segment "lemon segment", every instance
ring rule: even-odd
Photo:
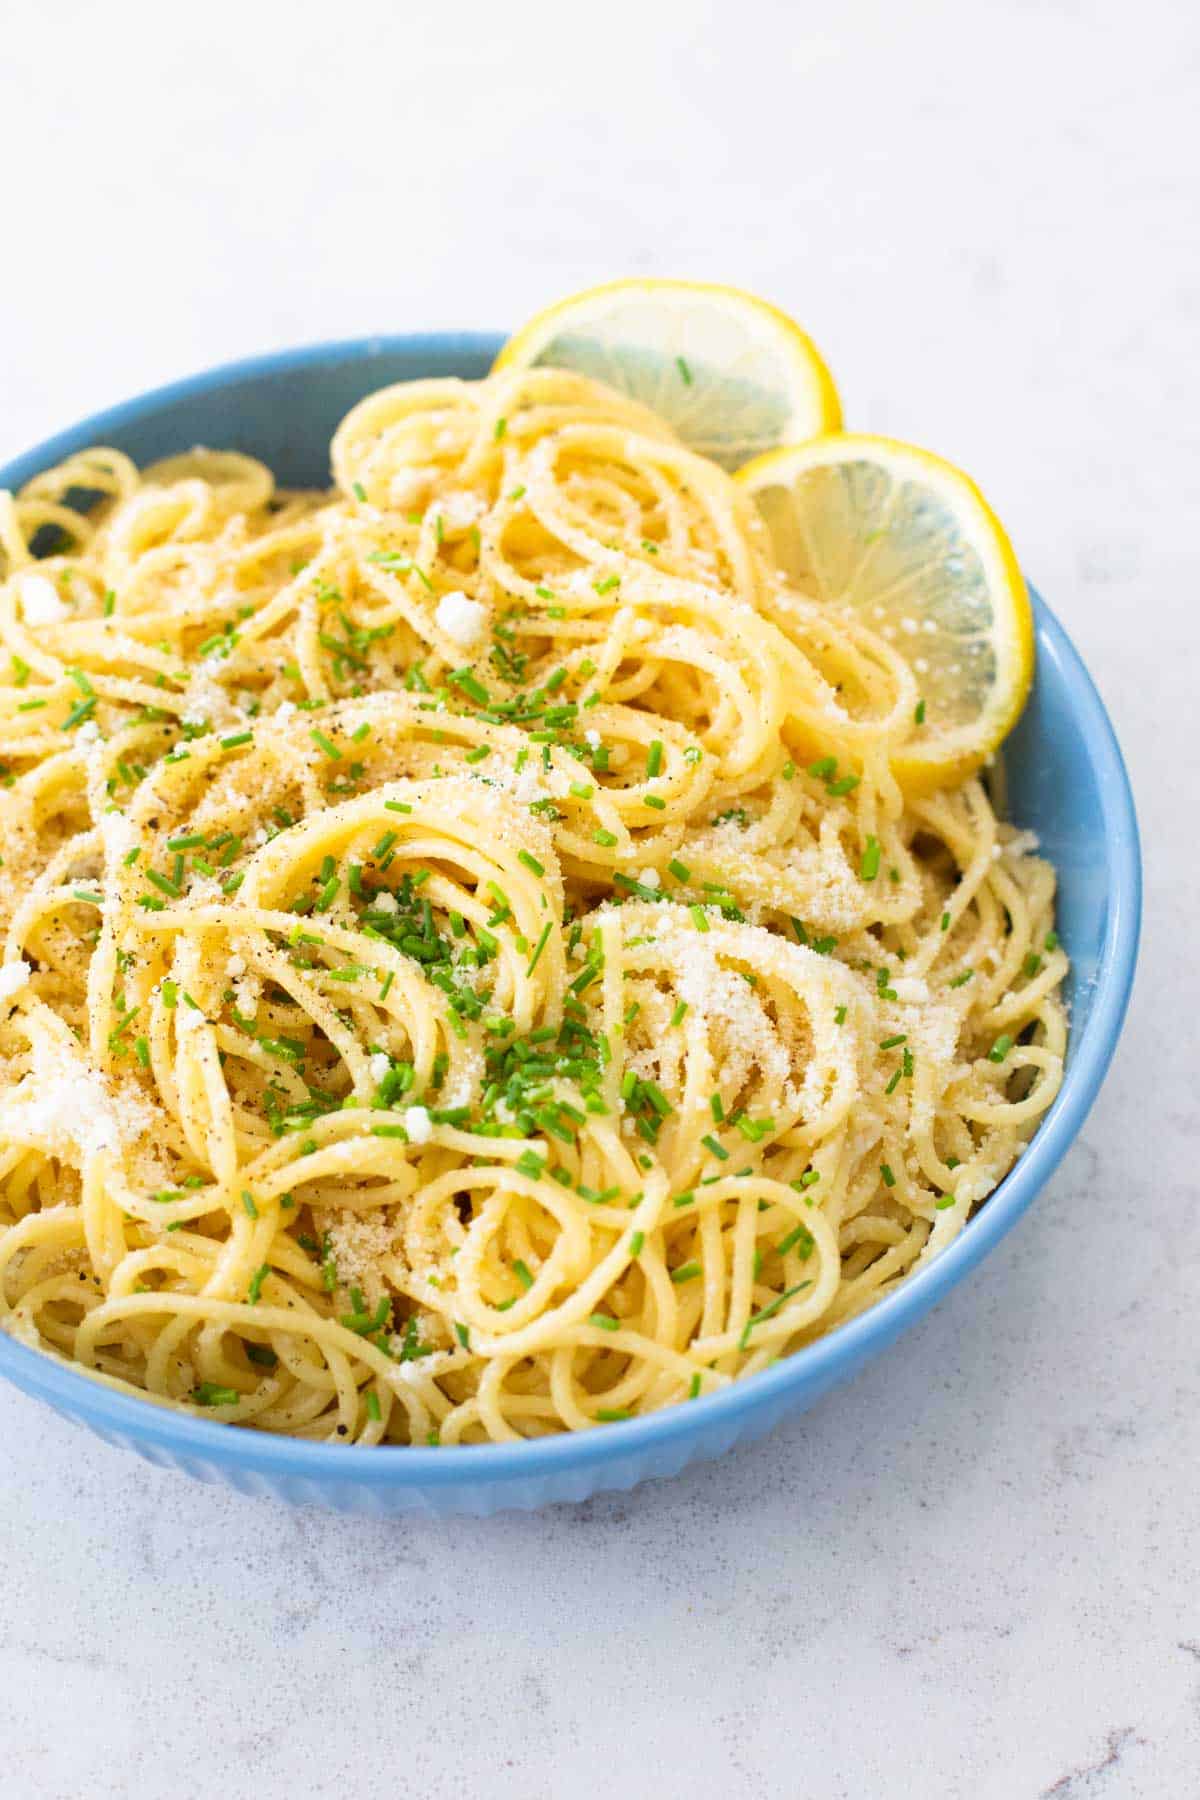
[[[647,279],[618,281],[577,294],[540,313],[509,340],[496,359],[496,370],[541,366],[561,367],[604,382],[649,407],[666,420],[689,447],[732,471],[773,448],[841,428],[840,402],[829,371],[811,339],[789,317],[764,301],[734,288],[681,281]]]
[[[769,529],[778,564],[799,588],[834,607],[847,607],[903,655],[916,674],[921,696],[911,736],[893,758],[894,772],[911,792],[960,781],[983,763],[1013,727],[1027,698],[1034,667],[1033,623],[1027,591],[1008,537],[977,487],[965,474],[928,452],[883,437],[838,433],[815,442],[779,450],[744,466],[736,479],[752,493]]]

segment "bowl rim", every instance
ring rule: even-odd
[[[31,1348],[0,1329],[0,1372],[32,1395],[107,1432],[251,1471],[323,1482],[426,1488],[534,1480],[620,1458],[732,1425],[739,1415],[785,1405],[791,1389],[824,1389],[844,1367],[849,1373],[920,1318],[988,1254],[1021,1217],[1057,1168],[1091,1109],[1112,1059],[1129,1001],[1137,958],[1142,906],[1142,869],[1136,813],[1126,766],[1109,716],[1082,659],[1049,606],[1030,584],[1038,651],[1057,662],[1081,736],[1088,746],[1100,799],[1109,906],[1096,972],[1094,1006],[1073,1049],[1060,1091],[1024,1154],[968,1225],[935,1259],[865,1312],[790,1356],[713,1394],[598,1429],[529,1440],[461,1446],[350,1445],[291,1437],[194,1417],[148,1395],[126,1394],[47,1351]],[[504,340],[497,332],[394,333],[319,342],[228,362],[152,389],[81,420],[0,466],[0,486],[14,487],[86,444],[104,443],[109,435],[166,406],[250,379],[422,349],[441,360],[493,355]]]

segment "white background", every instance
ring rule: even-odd
[[[0,32],[0,457],[109,402],[218,360],[319,337],[438,326],[508,326],[557,295],[614,274],[659,271],[743,283],[796,312],[828,352],[852,423],[930,444],[976,474],[1094,670],[1128,752],[1148,846],[1148,935],[1133,1012],[1115,1067],[1082,1140],[1027,1222],[939,1312],[857,1380],[753,1450],[665,1485],[540,1516],[385,1526],[299,1513],[191,1486],[90,1441],[10,1390],[0,1394],[0,1792],[14,1800],[348,1797],[803,1796],[807,1800],[1187,1800],[1200,1767],[1200,1595],[1198,1581],[1196,782],[1200,494],[1199,23],[1188,0],[735,4],[373,4],[16,5]]]

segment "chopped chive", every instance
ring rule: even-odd
[[[1049,953],[1053,953],[1058,947],[1059,941],[1058,934],[1052,930],[1046,937],[1044,941],[1044,948]]]
[[[455,1321],[454,1328],[455,1334],[460,1345],[465,1349],[469,1350],[470,1346],[469,1341],[469,1328],[465,1325]]]
[[[935,1201],[935,1210],[948,1210],[956,1204],[956,1197],[952,1194],[946,1194]]]
[[[710,927],[707,915],[702,906],[696,902],[689,906],[689,911],[698,930],[705,933],[709,932]]]
[[[259,1215],[256,1203],[253,1196],[249,1190],[242,1190],[241,1198],[244,1209],[251,1219],[257,1219]]]
[[[670,1023],[673,1027],[681,1024],[688,1011],[688,1003],[681,1000],[677,1004],[672,1014]]]
[[[145,870],[145,878],[161,892],[173,898],[180,897],[181,889],[174,880],[153,870]]]
[[[795,1247],[799,1247],[802,1260],[807,1260],[816,1244],[812,1235],[803,1223],[797,1223],[777,1247],[777,1253],[782,1257]]]
[[[687,883],[690,879],[690,869],[676,858],[672,858],[667,866],[669,871],[679,883]]]
[[[103,898],[101,894],[90,890],[82,889],[73,889],[72,894],[73,899],[99,907],[103,905]]]
[[[654,739],[649,746],[646,762],[646,779],[653,779],[660,773],[663,760],[664,745],[661,740]]]
[[[466,753],[464,759],[466,763],[472,765],[480,763],[491,754],[491,745],[481,744]]]
[[[504,416],[497,420],[494,429],[493,436],[495,441],[500,442],[504,437],[507,430],[507,420]]]
[[[621,578],[617,575],[612,575],[598,579],[592,584],[597,595],[603,595],[611,591],[619,585]]]
[[[702,1136],[701,1143],[721,1162],[729,1160],[730,1152],[723,1147],[717,1139],[710,1134]]]
[[[666,802],[662,797],[655,795],[646,795],[642,797],[644,805],[655,810],[666,810]]]
[[[620,1321],[610,1315],[599,1313],[594,1313],[589,1316],[588,1324],[606,1331],[614,1332],[620,1329]]]
[[[951,918],[949,911],[944,911],[941,916],[940,926],[941,932],[945,932],[950,928]]]
[[[490,701],[489,691],[475,675],[469,667],[465,666],[451,672],[447,678],[479,706],[487,706]]]
[[[221,738],[220,743],[222,749],[233,749],[253,742],[253,732],[248,730],[230,736]]]
[[[331,760],[342,760],[342,752],[325,733],[316,728],[312,728],[309,733],[311,741]]]
[[[524,1289],[529,1290],[534,1284],[534,1278],[526,1263],[520,1259],[515,1259],[512,1266],[515,1274]]]
[[[670,1271],[670,1278],[673,1284],[682,1284],[694,1279],[702,1274],[702,1265],[697,1261],[692,1261],[679,1268]]]
[[[530,1149],[525,1149],[517,1159],[514,1165],[515,1170],[534,1180],[540,1179],[544,1171],[545,1165],[545,1160]]]
[[[900,1081],[902,1072],[898,1067],[893,1073],[885,1088],[885,1094],[889,1096],[894,1092]]]
[[[1013,1045],[1014,1039],[1009,1034],[1003,1034],[997,1038],[988,1054],[988,1059],[994,1063],[999,1064],[1004,1061]]]
[[[644,1246],[645,1236],[644,1231],[638,1230],[631,1235],[629,1249],[631,1257],[636,1259],[640,1254]]]
[[[545,867],[538,859],[525,849],[520,849],[518,853],[517,860],[534,874],[539,877],[544,876],[545,872]]]
[[[368,1418],[375,1422],[379,1422],[382,1418],[381,1404],[377,1391],[373,1387],[366,1392],[364,1404]]]
[[[96,697],[92,696],[79,702],[71,710],[60,729],[66,732],[90,717],[96,706]]]
[[[547,921],[540,936],[531,958],[527,966],[527,976],[532,974],[544,950],[552,929],[552,921]]]
[[[894,1186],[896,1182],[896,1178],[894,1173],[890,1166],[886,1162],[880,1164],[880,1172],[883,1180],[886,1187],[890,1188]]]
[[[135,1040],[134,1047],[135,1055],[140,1065],[144,1068],[148,1068],[150,1063],[150,1050],[148,1040],[144,1037],[140,1037]]]
[[[618,1408],[598,1408],[595,1417],[599,1422],[623,1422],[632,1419],[633,1415],[628,1409]]]
[[[840,1026],[845,1023],[847,1012],[847,1006],[844,1004],[839,1006],[835,1009],[834,1016],[835,1023]]]
[[[692,1375],[689,1385],[688,1394],[689,1399],[694,1399],[699,1396],[701,1389],[701,1376],[698,1372]]]
[[[907,1043],[907,1034],[897,1034],[880,1042],[879,1048],[882,1050],[888,1050]]]
[[[402,814],[411,814],[413,810],[411,804],[393,801],[384,801],[384,808]]]
[[[827,785],[827,793],[832,797],[843,797],[853,791],[860,783],[861,777],[855,774],[849,774]]]
[[[786,1290],[758,1312],[749,1318],[739,1340],[739,1349],[748,1348],[750,1334],[754,1327],[774,1317],[788,1300],[800,1291],[812,1285],[811,1281],[804,1281]]]
[[[925,722],[926,712],[926,703],[923,697],[917,704],[914,713],[914,723],[919,726]]]
[[[962,986],[972,978],[974,973],[973,968],[968,968],[957,976],[951,979],[948,985],[952,988],[957,988]]]
[[[714,1120],[719,1123],[724,1122],[725,1114],[721,1098],[719,1092],[715,1092],[709,1096],[709,1107]]]
[[[593,834],[593,842],[603,847],[610,847],[615,846],[618,840],[616,835],[602,828],[598,828]]]
[[[879,871],[881,856],[881,849],[878,839],[873,835],[868,835],[865,848],[862,855],[860,866],[860,876],[864,881],[875,879]]]
[[[676,356],[675,361],[681,377],[685,385],[690,386],[693,382],[693,376],[689,365],[683,356]]]

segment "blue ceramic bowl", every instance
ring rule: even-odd
[[[1034,594],[1039,668],[1029,705],[1005,752],[1012,817],[1036,832],[1059,873],[1058,930],[1072,962],[1069,989],[1073,1026],[1063,1087],[1025,1156],[943,1255],[871,1310],[792,1357],[718,1394],[629,1422],[535,1442],[458,1448],[359,1448],[298,1441],[205,1421],[114,1391],[0,1333],[0,1372],[57,1411],[154,1463],[244,1491],[366,1515],[488,1513],[572,1499],[666,1475],[762,1435],[789,1411],[802,1410],[889,1345],[972,1270],[1031,1205],[1077,1135],[1102,1082],[1119,1034],[1133,978],[1142,901],[1139,844],[1131,791],[1113,730],[1086,670],[1052,613]],[[362,396],[390,382],[429,375],[482,376],[502,340],[494,336],[434,334],[325,344],[230,365],[159,390],[86,420],[0,470],[0,486],[15,487],[84,445],[116,445],[141,463],[199,443],[240,449],[264,459],[286,484],[323,484],[328,478],[326,447],[339,420]]]

